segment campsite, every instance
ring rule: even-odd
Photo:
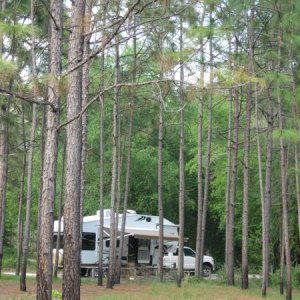
[[[238,299],[300,299],[300,21],[300,0],[0,0],[0,298],[49,300],[112,299]]]

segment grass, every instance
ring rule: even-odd
[[[251,280],[249,290],[241,290],[239,286],[229,287],[224,283],[217,280],[198,280],[194,278],[184,281],[181,288],[177,288],[175,281],[162,283],[156,282],[142,281],[130,281],[124,282],[120,285],[116,285],[114,289],[109,290],[104,287],[102,288],[96,286],[96,279],[87,278],[82,281],[81,292],[82,290],[82,300],[145,300],[234,300],[262,300],[260,289],[260,280]],[[5,275],[0,278],[0,285],[10,287],[17,291],[19,282],[19,277]],[[273,300],[282,300],[286,297],[279,294],[279,288],[269,288],[266,299]],[[0,299],[15,300],[27,300],[36,299],[32,293],[29,295],[15,295],[11,293],[3,299],[0,294]],[[53,290],[53,299],[61,299],[61,292],[57,285]],[[300,299],[300,289],[293,289],[293,299]],[[35,285],[35,278],[28,278],[28,283]],[[60,284],[62,280],[58,279],[56,283]]]
[[[196,300],[254,300],[263,299],[258,288],[253,286],[246,290],[241,290],[238,286],[230,287],[218,282],[213,282],[204,281],[196,283],[189,283],[185,282],[179,290],[174,282],[162,283],[142,283],[138,289],[134,290],[129,287],[129,292],[120,291],[113,294],[101,295],[100,297],[94,296],[91,300],[137,300],[141,299],[146,300]],[[286,298],[278,293],[280,292],[272,288],[268,290],[268,295],[264,299],[275,300],[282,300]],[[300,299],[300,295],[299,290],[294,292],[294,299]]]

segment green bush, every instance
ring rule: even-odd
[[[52,298],[56,298],[61,299],[62,297],[62,293],[60,291],[53,289],[52,292]]]

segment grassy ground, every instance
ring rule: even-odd
[[[125,281],[121,284],[115,286],[113,290],[109,290],[104,287],[100,287],[96,286],[96,279],[83,279],[81,289],[81,300],[141,300],[139,299],[147,300],[204,300],[255,300],[262,299],[260,292],[260,285],[259,281],[251,281],[249,290],[241,290],[239,286],[229,287],[223,283],[218,281],[211,281],[205,280],[200,282],[193,281],[185,281],[180,289],[176,287],[176,282],[167,282],[163,283],[144,281]],[[0,280],[0,300],[30,300],[35,299],[35,278],[28,278],[27,283],[28,291],[25,293],[19,291],[19,279],[15,276],[3,276]],[[282,300],[286,297],[279,295],[278,289],[272,288],[268,290],[268,295],[266,299],[275,300]],[[61,280],[56,280],[53,287],[55,299],[61,299]],[[300,299],[300,289],[294,289],[293,294],[293,299]]]

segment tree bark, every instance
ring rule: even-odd
[[[233,92],[231,88],[230,90],[230,95],[228,113],[228,124],[227,145],[227,173],[226,188],[225,209],[226,213],[225,228],[225,264],[223,265],[227,266],[228,248],[228,240],[227,240],[229,229],[229,213],[230,191],[231,184],[232,156],[232,112]],[[229,47],[229,61],[230,67],[232,70],[233,65],[232,60],[232,44],[231,37],[230,35],[228,39]]]
[[[251,120],[252,98],[253,90],[251,81],[248,86],[246,105],[246,121],[244,133],[244,146],[243,169],[243,201],[242,224],[242,281],[241,285],[242,289],[248,289],[248,252],[249,218],[249,183],[250,179],[249,168],[250,144]],[[253,76],[254,72],[253,33],[254,9],[252,6],[248,32],[249,56],[249,73]]]
[[[80,119],[77,119],[67,125],[66,130],[67,141],[66,146],[66,177],[64,215],[64,263],[63,284],[62,293],[63,299],[80,299],[80,248],[81,244],[80,211],[81,161],[82,139],[82,124]],[[85,12],[85,0],[79,0],[72,3],[71,14],[71,32],[69,40],[68,65],[70,70],[80,61],[83,59],[83,32]],[[67,99],[67,119],[70,119],[81,111],[82,103],[82,66],[69,73],[68,79],[69,83],[69,87]]]
[[[266,296],[266,290],[268,286],[269,278],[269,250],[270,228],[270,219],[271,197],[271,186],[272,164],[272,160],[273,138],[273,102],[272,89],[270,86],[268,89],[268,116],[267,139],[266,160],[265,183],[264,199],[263,203],[262,214],[262,226],[263,234],[262,232],[263,242],[263,258],[262,265],[263,269],[262,288],[262,296]]]
[[[6,97],[4,101],[0,101],[0,278],[2,274],[2,266],[4,242],[5,212],[6,214],[6,191],[7,183],[8,161],[8,120],[9,110],[9,97],[7,102]],[[1,34],[0,40],[1,46],[0,44],[1,57],[4,51],[3,42],[3,37]],[[14,59],[14,53],[15,35],[12,39],[11,54]],[[1,13],[6,9],[6,0],[3,0],[1,4]],[[10,90],[12,85],[12,79],[10,82]]]
[[[286,299],[288,300],[292,299],[292,277],[291,268],[290,245],[289,236],[288,213],[287,186],[287,176],[286,153],[286,146],[283,139],[282,134],[280,137],[280,163],[281,177],[282,209],[283,229],[283,233],[285,249],[286,271]],[[283,117],[283,112],[281,95],[280,90],[280,83],[278,78],[277,81],[277,93],[278,111],[278,115],[279,129],[281,132],[284,130],[283,125],[284,122]],[[278,72],[280,71],[281,63],[280,64],[281,58],[281,45],[279,41],[278,48]],[[279,32],[278,36],[281,37],[281,32]]]
[[[115,260],[116,253],[115,249],[116,239],[116,196],[117,184],[118,162],[118,141],[120,137],[118,135],[119,103],[119,98],[120,88],[116,86],[115,91],[115,97],[113,107],[112,141],[112,170],[111,172],[112,176],[111,187],[110,220],[110,237],[109,260],[109,266],[107,282],[107,288],[112,288],[115,282],[115,266],[116,258]],[[115,84],[119,84],[120,69],[119,62],[119,48],[118,41],[115,48],[116,52],[115,57]]]
[[[26,209],[26,216],[25,223],[24,236],[22,250],[21,276],[20,279],[20,291],[26,291],[26,276],[28,255],[29,251],[30,231],[31,205],[32,207],[32,187],[33,165],[34,146],[35,140],[35,135],[37,123],[37,108],[36,104],[33,104],[32,111],[32,119],[31,132],[29,144],[27,164],[27,186]],[[31,31],[32,29],[31,38],[32,43],[31,48],[32,67],[33,87],[33,94],[34,100],[37,96],[37,89],[36,82],[37,78],[36,61],[35,46],[34,23],[34,0],[31,0]]]
[[[158,265],[159,281],[162,282],[163,280],[163,259],[164,251],[163,247],[164,233],[164,226],[163,222],[164,220],[163,197],[163,142],[164,120],[164,108],[163,97],[161,94],[159,105],[159,121],[158,144],[158,203],[159,225],[159,230],[158,253]]]
[[[195,275],[199,277],[202,275],[201,272],[202,268],[200,267],[203,260],[201,256],[201,234],[203,214],[203,181],[202,176],[203,158],[202,160],[203,152],[202,148],[203,146],[202,138],[203,140],[203,113],[204,93],[203,89],[199,97],[198,106],[198,118],[197,141],[198,145],[197,156],[197,182],[198,194],[197,205],[198,203],[197,210],[197,226],[196,247],[195,270]],[[204,86],[204,42],[201,38],[200,45],[201,60],[200,73],[200,83],[203,88]],[[201,21],[201,26],[203,26],[204,20],[206,13],[206,7],[204,4]]]
[[[56,184],[55,186],[57,154],[57,137],[59,94],[58,78],[61,73],[61,46],[62,24],[62,0],[51,0],[50,5],[50,9],[55,22],[50,17],[49,33],[51,37],[49,46],[50,52],[48,100],[55,108],[47,107],[47,115],[45,141],[46,146],[44,153],[42,182],[41,183],[42,188],[39,215],[38,242],[38,249],[37,288],[37,299],[41,299],[45,300],[52,299],[52,263],[54,208]]]
[[[55,255],[54,270],[53,275],[56,279],[57,277],[58,269],[59,255],[61,235],[61,226],[63,210],[63,197],[64,185],[65,167],[66,147],[66,136],[64,140],[62,159],[62,166],[60,182],[60,192],[58,208],[58,223],[57,238],[55,247],[56,247]]]
[[[233,129],[232,160],[232,165],[230,183],[230,195],[229,199],[228,220],[228,236],[226,237],[227,243],[227,262],[226,267],[227,281],[228,285],[234,285],[235,282],[234,277],[234,234],[235,212],[235,205],[236,189],[237,173],[238,151],[238,146],[239,112],[239,99],[237,89],[236,87],[233,88],[234,110],[234,125]],[[235,53],[237,53],[237,41],[236,46]],[[235,68],[235,66],[232,67]]]
[[[100,117],[99,118],[99,229],[98,260],[98,279],[97,283],[99,287],[103,285],[103,239],[104,235],[103,232],[104,226],[103,222],[104,215],[103,211],[104,207],[104,149],[105,151],[104,133],[105,108],[104,103],[104,94],[101,94],[99,104]],[[100,83],[100,90],[103,91],[104,87],[104,70],[105,54],[103,50],[100,59],[100,76],[101,74]]]
[[[212,114],[213,106],[212,108],[213,98],[213,71],[214,73],[213,66],[214,61],[213,58],[213,45],[212,41],[213,37],[213,20],[212,18],[213,4],[211,4],[210,9],[210,13],[209,17],[210,19],[210,25],[209,48],[209,53],[210,77],[209,84],[210,84],[208,100],[208,118],[207,141],[206,157],[205,166],[205,176],[204,187],[203,208],[202,223],[201,228],[200,251],[200,260],[199,271],[202,275],[204,250],[205,238],[206,226],[207,210],[209,189],[210,179],[210,161],[211,155],[212,133]]]
[[[16,248],[17,252],[16,261],[16,266],[15,275],[19,276],[20,272],[21,253],[22,249],[23,231],[22,209],[23,205],[24,197],[25,171],[26,173],[26,151],[27,153],[26,146],[25,126],[24,113],[24,106],[22,103],[22,136],[24,149],[23,160],[22,173],[20,189],[19,198],[18,212],[17,243]]]
[[[7,113],[8,115],[7,109],[7,105],[2,103],[1,102],[0,113],[0,276],[1,278],[2,266],[3,253],[4,237],[5,214],[6,206],[6,194],[7,172],[7,168],[8,146],[8,136]]]
[[[177,286],[181,288],[181,283],[184,276],[183,268],[184,264],[184,251],[184,219],[185,207],[184,203],[185,197],[185,156],[184,158],[185,150],[185,134],[184,125],[185,127],[184,118],[184,94],[183,85],[184,77],[183,54],[183,20],[180,16],[180,35],[179,39],[180,47],[180,85],[179,89],[180,105],[180,136],[179,159],[179,236],[178,255],[177,278]]]
[[[128,139],[127,160],[126,169],[125,188],[124,192],[123,211],[121,228],[120,237],[120,246],[119,251],[120,254],[118,258],[118,267],[119,269],[117,273],[117,281],[120,282],[121,272],[121,266],[122,254],[125,246],[124,243],[124,239],[126,220],[128,204],[128,199],[130,187],[130,180],[132,155],[131,151],[132,145],[132,135],[134,118],[135,100],[135,88],[130,89],[130,104],[129,102],[130,110],[130,115],[128,135]],[[137,49],[136,26],[136,18],[134,15],[133,46],[133,66],[132,81],[136,83],[137,54]]]
[[[80,189],[80,230],[81,232],[80,237],[82,234],[82,227],[84,211],[85,184],[86,172],[87,143],[87,113],[86,111],[81,115],[82,129],[82,142],[81,165],[81,169],[80,180],[81,184]],[[84,23],[84,35],[85,33],[83,48],[83,59],[86,59],[90,53],[90,49],[89,44],[91,36],[86,33],[90,32],[92,30],[91,19],[92,8],[93,6],[92,0],[86,0],[85,14]],[[88,103],[89,81],[89,77],[90,63],[88,60],[82,67],[82,107],[85,107]]]

